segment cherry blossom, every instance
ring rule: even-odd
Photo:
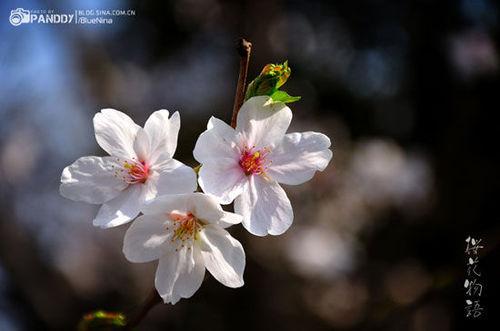
[[[244,285],[243,276],[245,264],[245,255],[242,245],[227,232],[224,228],[241,222],[242,216],[223,211],[214,197],[200,193],[185,194],[160,196],[145,205],[142,210],[143,214],[134,221],[125,234],[123,249],[125,256],[129,261],[139,263],[159,260],[155,278],[155,287],[165,303],[170,303],[174,304],[182,298],[189,298],[198,290],[203,281],[206,268],[220,282],[226,286],[234,288]]]
[[[128,115],[113,109],[104,109],[95,115],[93,119],[96,139],[98,143],[110,156],[101,157],[93,156],[81,157],[62,171],[60,192],[64,197],[77,201],[81,201],[93,204],[102,204],[93,222],[95,226],[106,228],[117,226],[129,222],[138,215],[144,202],[150,200],[160,194],[176,194],[193,192],[196,188],[196,176],[193,169],[172,158],[176,150],[178,133],[180,126],[180,117],[177,111],[169,118],[168,110],[160,110],[153,113],[146,122],[144,128],[139,127]]]
[[[311,179],[316,171],[325,170],[332,156],[330,139],[326,135],[316,132],[286,133],[292,118],[292,112],[284,103],[274,102],[268,96],[258,96],[250,99],[243,104],[238,115],[236,129],[232,128],[221,120],[213,117],[209,120],[206,131],[200,134],[193,153],[196,160],[202,164],[199,174],[198,183],[205,193],[215,196],[220,204],[230,204],[234,199],[234,211],[243,216],[243,225],[252,234],[263,236],[268,234],[277,235],[284,233],[293,222],[293,212],[291,204],[285,192],[279,184],[298,185]]]

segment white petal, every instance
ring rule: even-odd
[[[141,184],[135,184],[137,185],[141,185],[142,191],[142,195],[144,199],[145,203],[146,202],[155,198],[158,194],[158,184],[159,178],[160,176],[158,172],[154,171],[152,171],[149,176],[145,183]]]
[[[199,219],[208,223],[215,224],[223,228],[225,228],[235,224],[241,223],[242,219],[241,215],[233,214],[235,213],[226,212],[223,210],[217,201],[213,196],[201,193],[191,193],[190,205],[189,207],[191,212]]]
[[[185,213],[192,212],[197,218],[206,223],[216,224],[224,228],[228,227],[235,224],[241,223],[242,219],[241,215],[236,214],[224,211],[213,196],[198,192],[194,192],[196,193],[172,195],[162,195],[148,202],[143,206],[142,211],[145,215],[167,215],[174,210]]]
[[[259,176],[252,176],[247,189],[235,200],[234,208],[235,212],[243,216],[243,225],[250,233],[260,236],[264,236],[268,234],[277,235],[284,233],[289,228],[293,221],[293,210],[290,202],[284,191],[277,182],[265,179]]]
[[[121,191],[127,187],[127,183],[115,176],[115,172],[119,165],[115,162],[115,158],[111,157],[101,157],[90,156],[80,158],[63,170],[61,178],[60,192],[62,196],[75,201],[83,201],[89,203],[100,204],[115,198]]]
[[[170,252],[160,258],[155,278],[155,287],[165,303],[175,304],[181,298],[189,298],[197,291],[202,284],[205,272],[205,268],[203,262],[199,249],[195,246],[191,248],[185,246],[177,251]]]
[[[199,137],[196,143],[193,153],[194,157],[198,162],[203,163],[209,160],[223,157],[232,158],[238,158],[238,152],[236,149],[236,131],[224,122],[212,116],[208,123],[207,128]]]
[[[238,224],[242,222],[243,218],[241,215],[229,212],[224,211],[222,217],[217,223],[220,227],[225,228],[226,228],[232,225]]]
[[[133,145],[135,154],[136,154],[138,159],[137,161],[145,161],[149,164],[151,164],[150,157],[150,150],[151,150],[149,137],[147,133],[143,128],[139,128],[137,132],[136,138]]]
[[[189,212],[191,207],[191,194],[175,194],[171,195],[161,195],[150,201],[144,204],[141,210],[145,215],[151,215],[160,214],[167,215],[174,210],[182,212]]]
[[[244,283],[243,278],[243,274],[245,266],[245,254],[242,245],[226,231],[215,225],[206,225],[200,233],[201,242],[200,245],[204,262],[207,269],[217,280],[226,286],[234,288],[241,287]]]
[[[248,147],[256,146],[256,148],[261,148],[270,146],[279,142],[282,140],[290,124],[292,117],[292,112],[284,103],[268,103],[270,97],[266,96],[257,96],[250,99],[243,104],[238,114],[236,130],[245,136],[245,141]]]
[[[171,158],[174,154],[177,146],[178,133],[180,128],[180,116],[178,112],[175,112],[169,119],[169,112],[164,109],[152,113],[145,124],[144,129],[147,133],[150,139],[150,162],[155,163],[164,153]]]
[[[326,135],[314,132],[305,132],[303,133],[295,133],[287,134],[279,146],[273,149],[267,157],[271,160],[271,164],[268,170],[268,175],[278,182],[291,185],[295,185],[303,183],[311,179],[316,171],[323,171],[328,164],[332,156],[332,151],[328,149],[331,145],[330,140]]]
[[[118,226],[126,223],[130,221],[138,215],[145,200],[144,196],[146,190],[143,184],[134,184],[125,189],[124,191],[114,199],[103,204],[93,222],[94,225],[103,228],[108,228]]]
[[[137,132],[140,127],[127,115],[119,111],[112,109],[103,109],[95,115],[93,120],[96,139],[98,143],[108,154],[129,160],[136,157],[133,147]]]
[[[155,171],[159,174],[157,186],[158,195],[190,193],[194,192],[197,188],[197,183],[196,174],[192,168],[174,159],[170,159],[167,161],[163,162],[159,165],[154,167]]]
[[[242,192],[247,181],[246,176],[240,166],[237,159],[220,158],[208,161],[203,164],[199,172],[198,183],[205,193],[210,194],[217,198],[218,202],[222,204],[229,204]]]
[[[170,240],[172,236],[172,231],[167,231],[168,227],[172,226],[172,222],[163,215],[142,215],[135,220],[128,229],[124,237],[123,252],[126,258],[131,262],[148,262],[156,259],[170,251],[175,249]]]

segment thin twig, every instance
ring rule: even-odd
[[[161,302],[161,298],[158,294],[155,288],[153,288],[148,297],[145,301],[144,303],[137,311],[128,321],[126,327],[127,330],[132,330],[132,328],[138,325],[153,307],[157,304]]]
[[[234,102],[231,122],[231,126],[234,128],[236,127],[237,115],[242,104],[243,104],[246,90],[246,85],[248,69],[249,62],[251,51],[252,44],[244,38],[239,38],[237,45],[237,50],[240,57],[240,64],[238,80],[236,92]]]

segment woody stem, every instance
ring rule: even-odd
[[[239,38],[237,45],[237,50],[240,57],[240,63],[238,81],[235,96],[231,121],[231,125],[234,129],[236,127],[237,117],[240,108],[244,101],[245,94],[246,90],[246,85],[248,69],[252,45],[250,42],[243,38]]]

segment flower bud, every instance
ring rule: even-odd
[[[263,69],[260,75],[260,76],[264,76],[277,77],[278,79],[276,86],[276,88],[278,88],[285,84],[288,78],[290,77],[291,73],[291,69],[288,65],[288,61],[286,61],[282,64],[267,64]]]
[[[103,330],[122,330],[126,325],[126,317],[121,313],[108,312],[100,310],[98,311],[92,312],[85,315],[81,320],[78,326],[78,331]]]
[[[245,101],[255,96],[267,95],[271,97],[270,102],[275,103],[273,102],[291,103],[300,100],[300,97],[287,95],[289,94],[284,91],[278,90],[281,86],[285,84],[291,74],[291,69],[288,65],[288,61],[286,61],[282,64],[267,64],[262,70],[259,76],[252,81],[249,85],[245,97]]]
[[[246,100],[254,96],[265,95],[271,95],[279,89],[287,80],[290,76],[291,72],[291,68],[288,66],[288,62],[286,61],[282,64],[268,64],[264,67],[259,76],[252,81],[249,85],[246,93],[245,100]]]

